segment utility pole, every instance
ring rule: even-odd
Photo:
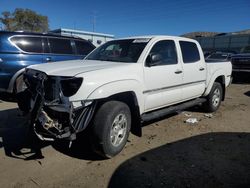
[[[93,11],[93,15],[92,24],[92,29],[94,33],[96,29],[96,11]]]

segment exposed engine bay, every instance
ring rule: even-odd
[[[24,81],[27,87],[26,89],[18,94],[18,100],[19,108],[24,112],[30,114],[31,122],[33,126],[35,134],[42,140],[52,141],[56,139],[60,139],[65,138],[71,140],[76,139],[76,133],[83,131],[91,121],[96,106],[96,102],[92,101],[76,101],[72,102],[69,100],[70,96],[74,95],[82,84],[83,78],[71,77],[49,76],[42,72],[36,71],[31,69],[27,69],[24,74]]]

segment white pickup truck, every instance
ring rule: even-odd
[[[31,120],[35,133],[40,139],[51,141],[57,139],[65,138],[71,141],[76,139],[76,134],[88,128],[92,133],[91,137],[94,150],[106,157],[112,157],[119,153],[124,147],[130,132],[141,135],[141,122],[163,117],[167,114],[202,103],[205,110],[211,112],[216,111],[225,97],[226,87],[230,85],[232,66],[230,62],[205,62],[202,50],[198,42],[194,40],[185,38],[168,36],[143,36],[110,41],[96,49],[83,60],[78,60],[30,66],[25,70],[24,80],[28,88],[18,95],[20,109],[31,114]]]

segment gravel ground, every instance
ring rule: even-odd
[[[25,118],[20,116],[15,103],[0,102],[0,187],[98,187],[219,187],[250,187],[250,84],[234,84],[229,87],[226,97],[219,110],[211,115],[206,115],[195,108],[143,126],[143,136],[140,138],[130,135],[126,148],[119,155],[112,159],[104,160],[90,151],[88,141],[82,133],[79,140],[73,143],[72,148],[68,150],[68,143],[61,142],[57,143],[39,143],[29,132]],[[198,123],[194,124],[183,123],[190,117],[197,118]],[[36,158],[32,157],[36,153]]]

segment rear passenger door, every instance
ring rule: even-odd
[[[201,56],[201,54],[199,48],[198,48],[196,43],[188,41],[179,41],[181,52],[182,54],[183,72],[182,100],[187,100],[201,96],[205,90],[206,72],[206,68],[204,60]]]
[[[52,62],[70,60],[77,59],[76,56],[75,51],[73,47],[72,42],[70,39],[59,38],[55,37],[49,37],[47,38],[48,42],[49,53],[45,53],[45,61],[48,62]]]

